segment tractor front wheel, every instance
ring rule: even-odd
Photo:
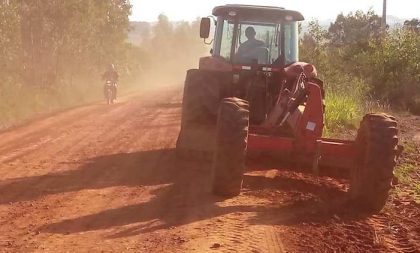
[[[227,98],[222,100],[219,108],[217,124],[216,143],[216,147],[213,159],[213,194],[226,197],[231,197],[239,195],[241,189],[245,164],[247,145],[249,118],[249,107],[246,101],[236,98]]]
[[[350,197],[355,208],[361,211],[376,213],[380,211],[384,206],[387,200],[393,177],[393,170],[396,164],[396,160],[398,152],[398,136],[397,123],[394,117],[384,114],[368,114],[363,119],[360,126],[356,140],[358,152],[358,158],[356,167],[351,171],[350,188]]]

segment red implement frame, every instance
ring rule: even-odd
[[[323,109],[322,94],[320,86],[313,82],[309,81],[305,83],[308,95],[302,115],[298,121],[293,127],[296,134],[296,138],[282,137],[278,137],[262,133],[267,133],[267,129],[257,126],[251,126],[248,138],[248,149],[250,152],[257,151],[278,152],[307,157],[305,158],[313,159],[315,163],[328,166],[352,168],[357,156],[357,150],[354,141],[349,141],[334,139],[322,138],[322,133],[324,125],[324,114]]]
[[[354,141],[346,141],[335,139],[331,139],[321,138],[315,142],[311,142],[304,140],[300,143],[297,139],[285,137],[277,137],[250,133],[248,137],[248,148],[249,152],[261,151],[274,152],[304,156],[308,159],[319,159],[319,163],[328,167],[347,168],[352,168],[357,156],[357,152]],[[304,149],[300,148],[303,146],[307,148]]]
[[[309,81],[305,81],[305,87],[308,95],[305,104],[305,108],[303,112],[295,112],[302,114],[297,122],[292,127],[295,134],[294,138],[274,136],[269,134],[271,131],[260,126],[251,126],[248,138],[248,149],[250,152],[257,151],[278,152],[296,155],[314,160],[314,164],[318,164],[333,167],[352,168],[357,158],[357,149],[354,141],[349,141],[334,139],[322,138],[322,134],[324,126],[324,109],[322,93],[322,88],[316,82],[310,81],[312,77],[316,77],[316,70],[312,65],[304,63],[298,63],[285,69],[281,69],[269,66],[260,66],[258,70],[268,72],[280,72],[284,71],[285,74],[295,76],[299,74],[302,68]],[[207,57],[200,60],[200,69],[206,69],[226,71],[234,71],[251,70],[254,66],[231,65],[219,58],[211,57]]]

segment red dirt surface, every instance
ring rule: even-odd
[[[0,133],[0,252],[256,252],[420,252],[420,217],[419,206],[409,199],[392,199],[383,213],[372,217],[354,216],[342,205],[347,186],[345,181],[328,178],[320,178],[274,168],[263,170],[254,169],[245,175],[243,193],[238,197],[226,200],[215,197],[210,192],[211,165],[203,162],[178,160],[175,156],[174,149],[180,123],[181,87],[163,87],[146,91],[135,97],[127,98],[112,106],[100,104],[77,108]],[[419,128],[410,128],[419,122],[418,118],[410,118],[407,136],[418,134]]]

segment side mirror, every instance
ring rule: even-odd
[[[211,19],[207,17],[206,18],[202,18],[200,24],[200,38],[206,39],[209,38],[211,22]]]

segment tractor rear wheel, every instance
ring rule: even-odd
[[[227,98],[222,100],[219,108],[217,124],[216,147],[213,159],[213,194],[226,197],[231,197],[239,195],[241,189],[245,164],[249,122],[249,106],[247,102],[238,98]]]
[[[215,138],[217,115],[220,102],[222,98],[227,96],[229,84],[231,81],[231,74],[218,71],[212,71],[195,69],[191,69],[187,73],[184,89],[182,108],[181,130],[178,138],[176,147],[177,155],[182,158],[211,160],[215,147]]]
[[[398,152],[398,135],[397,123],[394,117],[384,114],[368,114],[363,119],[360,126],[356,140],[358,152],[357,165],[351,172],[350,187],[350,198],[357,209],[363,211],[371,213],[377,213],[383,208],[387,200],[393,177],[393,170],[396,164],[396,160]]]

